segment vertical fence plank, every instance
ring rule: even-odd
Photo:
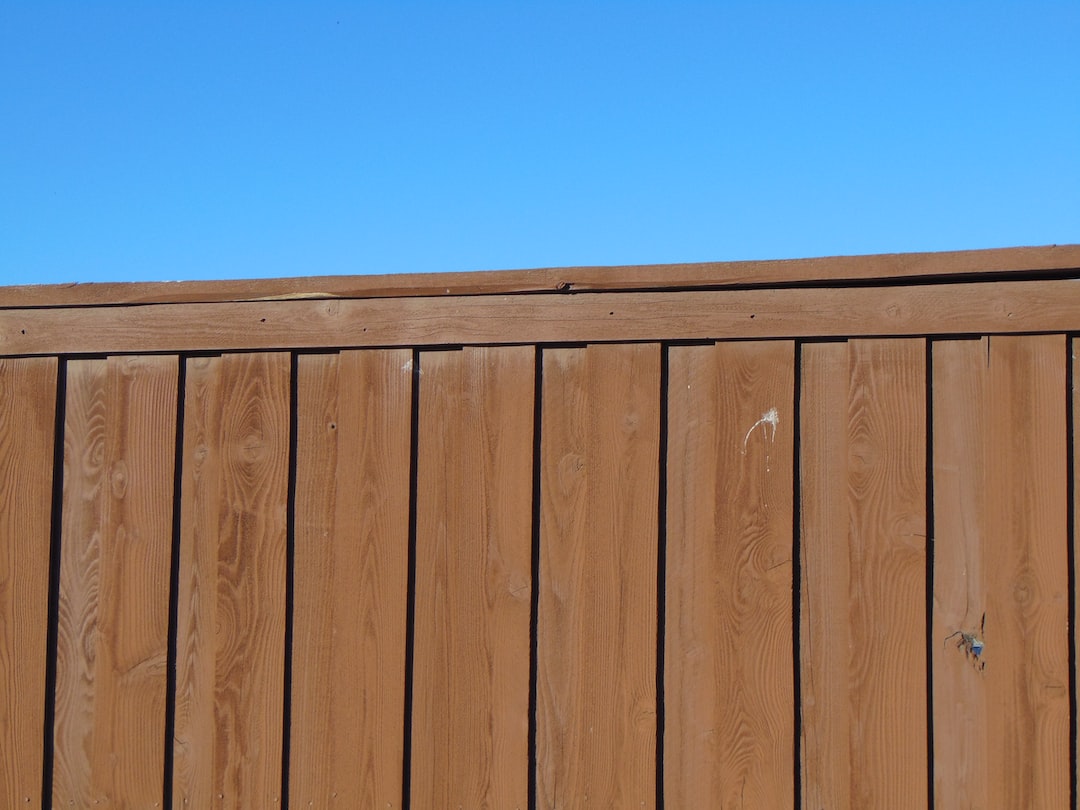
[[[189,359],[186,379],[181,518],[181,573],[179,586],[175,766],[173,794],[176,807],[271,807],[280,800],[285,616],[286,523],[288,482],[290,355],[282,353],[256,353]]]
[[[998,777],[989,771],[990,749],[997,744],[989,738],[988,714],[1003,708],[989,704],[983,658],[962,633],[983,642],[982,617],[987,609],[986,576],[986,517],[987,499],[984,444],[991,439],[987,431],[988,337],[980,340],[936,341],[933,346],[933,367],[934,609],[932,634],[934,733],[933,749],[935,802],[944,807],[989,807],[1002,799],[994,782]]]
[[[925,807],[927,800],[926,680],[925,345],[922,339],[858,340],[847,343],[847,422],[843,435],[831,434],[839,425],[807,404],[815,391],[836,390],[838,369],[829,349],[818,353],[809,347],[803,376],[802,475],[804,502],[814,502],[803,516],[805,638],[801,647],[804,699],[847,700],[847,734],[817,705],[804,722],[808,769],[806,799],[819,794],[834,797],[839,806]],[[847,564],[830,573],[816,557],[822,542],[846,546]],[[847,764],[822,766],[820,759],[847,755]],[[836,501],[846,497],[846,522],[839,524],[844,509]]]
[[[42,730],[44,721],[50,539],[57,368],[55,357],[16,359],[0,358],[0,805],[8,807],[37,806],[41,801],[42,769]]]
[[[1066,338],[1062,335],[995,336],[990,339],[990,401],[993,405],[988,433],[995,438],[984,466],[988,474],[989,590],[994,594],[988,606],[988,666],[1003,670],[993,678],[1002,689],[990,704],[1011,707],[1009,711],[990,713],[990,737],[1003,743],[996,751],[1004,759],[990,770],[1004,776],[1003,793],[1006,805],[1045,808],[1067,807],[1070,783],[1067,532]],[[1000,638],[1002,654],[995,652]],[[998,604],[1003,615],[996,618]]]
[[[792,494],[794,347],[792,342],[741,342],[670,349],[668,474],[665,781],[665,801],[673,807],[789,807],[794,799],[793,759],[794,741],[792,598]]]
[[[112,357],[105,360],[73,360],[68,364],[63,517],[60,566],[53,799],[57,807],[113,803],[123,806],[151,806],[162,797],[173,488],[178,367],[177,357]]]
[[[345,351],[338,355],[301,355],[298,359],[298,441],[295,544],[290,796],[291,806],[388,808],[401,807],[410,474],[412,350]]]
[[[850,565],[848,546],[849,507],[847,485],[847,421],[849,374],[849,356],[847,343],[807,343],[801,349],[801,501],[800,505],[801,555],[801,681],[803,806],[809,810],[824,808],[840,810],[851,807],[852,756],[850,749],[850,730],[852,723],[849,666],[851,630],[849,619]]]
[[[466,348],[460,351],[423,353],[421,363],[417,512],[412,794],[415,806],[526,808],[528,801],[528,745],[533,423],[535,351],[532,347]]]
[[[661,358],[656,344],[621,344],[545,350],[543,360],[541,546],[538,656],[537,781],[540,807],[615,806],[651,806],[655,800],[656,662],[659,413]]]

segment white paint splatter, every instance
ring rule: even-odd
[[[413,362],[411,358],[410,358],[402,365],[401,370],[404,373],[411,374],[413,371]],[[421,376],[423,372],[421,368],[418,372]]]
[[[754,431],[761,425],[767,433],[771,426],[770,440],[775,442],[776,431],[779,424],[779,417],[778,410],[774,407],[765,412],[750,428],[744,438],[742,453],[745,455],[749,438]]]

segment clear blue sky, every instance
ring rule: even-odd
[[[184,3],[34,2],[0,0],[0,284],[506,269],[544,266],[732,260],[1080,242],[1080,2],[587,2]]]

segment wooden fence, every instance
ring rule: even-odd
[[[1075,487],[1074,333],[1080,333],[1080,246],[800,261],[403,277],[0,289],[0,805],[49,808],[740,808],[1069,807],[1076,795]]]

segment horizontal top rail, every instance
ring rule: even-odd
[[[0,309],[125,306],[132,305],[306,300],[310,299],[426,298],[533,293],[615,292],[763,287],[775,286],[987,278],[997,276],[1035,276],[1080,270],[1080,244],[981,250],[812,258],[808,259],[595,267],[549,268],[526,270],[360,276],[319,276],[273,279],[216,281],[23,285],[0,288]]]
[[[871,287],[752,289],[693,291],[471,296],[351,300],[289,300],[48,309],[36,308],[0,311],[0,355],[86,354],[408,346],[565,343],[1060,332],[1080,331],[1080,278]]]

